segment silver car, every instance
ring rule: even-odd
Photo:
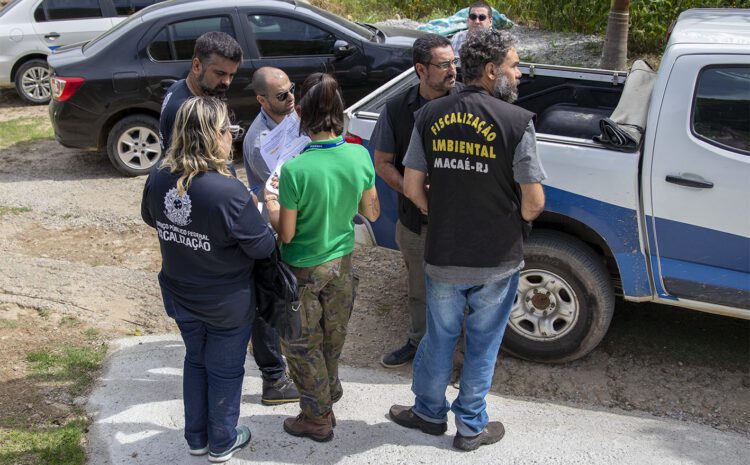
[[[90,40],[123,20],[129,15],[145,7],[162,0],[13,0],[0,11],[0,87],[15,87],[20,97],[27,102],[34,104],[46,104],[50,98],[49,74],[46,57],[56,49],[62,46]]]

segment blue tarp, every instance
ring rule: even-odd
[[[444,35],[451,35],[461,30],[466,29],[466,23],[469,11],[468,7],[461,10],[449,17],[432,20],[427,23],[417,27],[418,30]],[[500,29],[509,28],[513,26],[513,22],[504,15],[493,8],[492,10],[493,22],[494,27]]]

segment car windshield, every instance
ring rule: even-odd
[[[312,5],[304,5],[300,4],[297,8],[306,8],[312,10],[321,16],[345,28],[360,37],[368,41],[370,41],[376,35],[376,31],[372,31],[355,23],[349,21],[341,17],[322,9],[316,7]]]
[[[141,18],[143,10],[141,10],[88,42],[83,48],[84,54],[95,54],[107,45],[118,38],[141,22]]]
[[[9,11],[17,4],[24,0],[12,0],[11,2],[7,4],[4,8],[0,9],[0,17],[1,17]]]

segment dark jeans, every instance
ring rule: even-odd
[[[256,363],[261,371],[263,380],[269,382],[274,382],[280,379],[285,373],[285,364],[281,350],[280,339],[277,332],[264,320],[257,315],[252,324],[251,340],[253,349],[253,355]]]
[[[234,328],[219,328],[196,319],[164,292],[163,296],[166,311],[177,323],[186,348],[183,376],[183,393],[185,416],[185,438],[191,448],[201,448],[208,444],[211,452],[220,453],[229,449],[236,439],[236,427],[239,416],[242,386],[244,375],[244,366],[251,329],[250,323]]]

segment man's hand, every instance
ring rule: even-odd
[[[376,149],[374,152],[374,165],[377,175],[387,183],[392,189],[401,194],[403,194],[403,177],[395,166],[395,154],[381,151]]]
[[[425,180],[426,182],[426,173],[406,167],[404,175],[404,193],[419,209],[424,215],[428,215],[428,206]]]
[[[541,183],[531,183],[527,184],[520,184],[521,192],[521,216],[526,221],[532,221],[536,218],[543,212],[545,203],[545,197],[543,187]]]

